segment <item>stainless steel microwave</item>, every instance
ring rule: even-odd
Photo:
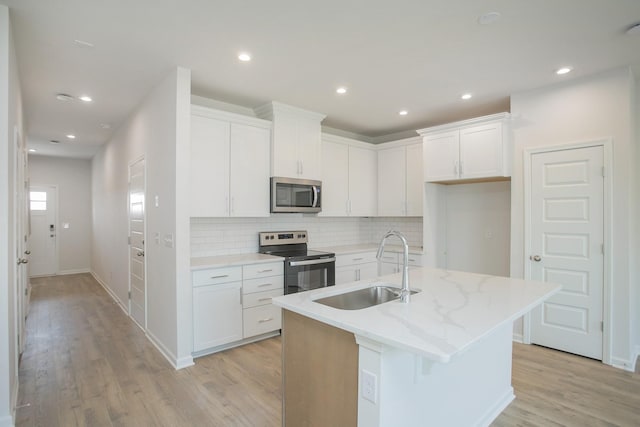
[[[271,213],[316,213],[321,211],[321,201],[322,197],[321,190],[321,181],[279,177],[271,177]]]

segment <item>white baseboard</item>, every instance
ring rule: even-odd
[[[635,368],[635,359],[634,357],[634,361],[632,361],[614,357],[612,357],[611,360],[611,366],[620,369],[631,372],[634,372]]]
[[[127,316],[129,316],[128,310],[126,306],[124,304],[117,296],[99,277],[94,271],[90,271],[90,273],[94,279],[98,282],[109,295],[118,305]]]
[[[640,345],[636,345],[635,348],[635,350],[632,362],[632,371],[635,372],[638,367],[637,364],[638,359],[640,356]]]
[[[523,334],[514,332],[513,335],[512,340],[515,342],[523,344],[524,343],[524,339]]]
[[[509,390],[496,402],[494,406],[490,408],[486,413],[479,421],[476,425],[486,427],[490,426],[493,421],[498,417],[515,398],[513,387],[509,387]]]
[[[7,415],[5,416],[0,416],[0,427],[14,427],[14,423],[13,418],[11,415]]]
[[[192,356],[184,357],[178,360],[176,356],[161,342],[151,331],[147,330],[146,335],[149,340],[173,367],[177,370],[194,364]]]
[[[91,273],[91,270],[89,269],[73,269],[71,270],[63,270],[58,272],[57,275],[69,275],[74,274]]]

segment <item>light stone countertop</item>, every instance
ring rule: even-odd
[[[338,255],[352,254],[362,252],[377,251],[379,244],[371,243],[369,244],[339,245],[326,247],[314,247],[309,249],[321,251],[332,252]],[[390,244],[386,243],[385,246],[385,251],[402,253],[404,248],[400,245]],[[410,246],[409,249],[409,253],[416,254],[423,254],[423,248]]]
[[[392,283],[399,287],[401,282],[401,274],[394,274],[366,282],[356,282],[273,298],[273,304],[305,316],[383,344],[415,353],[433,361],[447,363],[457,354],[464,351],[505,323],[512,322],[538,305],[560,289],[560,285],[549,283],[428,268],[417,268],[410,271],[410,287],[422,291],[412,296],[409,305],[394,301],[359,310],[340,310],[312,301],[317,299],[367,287],[374,283]]]
[[[191,270],[193,271],[211,268],[217,268],[250,264],[256,264],[272,262],[282,262],[283,258],[281,257],[256,253],[250,253],[246,254],[226,255],[219,256],[201,257],[191,258]]]

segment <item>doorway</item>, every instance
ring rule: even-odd
[[[525,322],[525,335],[529,334],[529,342],[599,360],[605,360],[605,346],[606,292],[605,257],[607,197],[605,182],[605,144],[595,144],[528,152],[525,174],[525,213],[527,228],[525,235],[525,246],[526,250],[525,269],[526,277],[535,280],[554,282],[562,285],[561,290],[530,313],[529,322]]]
[[[145,160],[142,158],[129,165],[129,235],[130,242],[129,263],[129,309],[130,315],[141,328],[146,331],[146,273],[145,250]]]
[[[33,277],[56,275],[58,271],[57,236],[57,187],[52,185],[47,186],[31,186],[29,194],[29,207],[31,223],[31,233],[30,246],[31,250],[30,265],[30,276]]]

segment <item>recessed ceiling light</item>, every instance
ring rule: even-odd
[[[65,136],[69,139],[74,139],[77,137],[73,134],[68,134]]]
[[[32,153],[38,151],[36,149],[30,148],[32,149],[28,149],[28,151]]]
[[[87,48],[93,48],[94,46],[93,44],[89,42],[76,39],[75,41],[74,39],[74,44],[75,44],[80,47]]]
[[[461,99],[466,100],[468,100],[472,98],[472,94],[470,93],[466,93],[461,96]]]
[[[68,94],[63,93],[59,93],[57,94],[56,95],[56,99],[62,101],[70,101],[74,100],[74,97]]]
[[[344,87],[340,87],[336,89],[336,93],[341,94],[345,94],[347,91],[348,90]]]
[[[61,142],[58,140],[50,140],[49,142],[52,144],[58,144]]]
[[[246,53],[240,53],[238,56],[238,58],[240,61],[247,62],[251,60],[251,58],[250,54]]]
[[[568,73],[572,71],[572,68],[570,67],[561,67],[563,68],[559,68],[556,72],[557,75],[563,75]]]
[[[408,111],[406,110],[400,110],[398,114],[402,116],[404,116],[408,115]]]
[[[488,25],[494,23],[500,19],[502,15],[498,12],[488,12],[478,17],[477,22],[481,25]]]
[[[92,100],[92,98],[90,96],[84,95],[77,98],[80,99],[82,101],[87,102],[91,102]]]

